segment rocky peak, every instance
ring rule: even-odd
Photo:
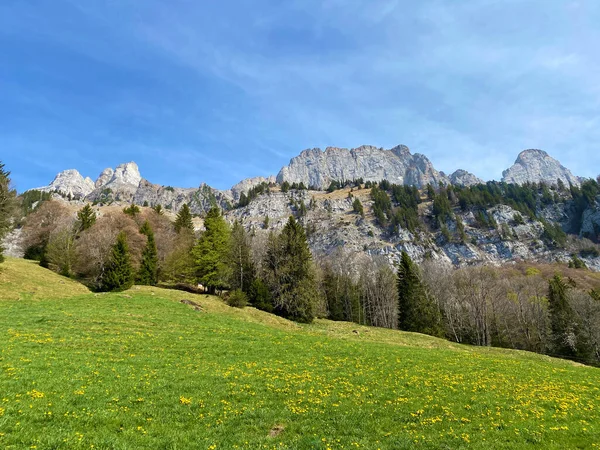
[[[449,182],[446,178],[433,168],[432,164],[425,156],[417,154],[412,155],[407,147],[402,145],[386,150],[372,146],[367,145],[352,149],[329,147],[323,152],[319,149],[312,149],[301,152],[299,156],[292,158],[289,165],[282,168],[277,177],[277,182],[303,183],[308,186],[313,186],[323,189],[327,188],[332,180],[344,181],[362,178],[366,181],[380,181],[385,179],[398,184],[410,184],[421,188],[429,183],[436,185],[440,182]]]
[[[114,172],[111,182],[115,182],[120,183],[131,185],[137,187],[140,183],[142,179],[137,164],[134,162],[130,162],[128,163],[122,164],[117,167]]]
[[[529,149],[521,152],[518,156],[513,166],[503,172],[503,176],[502,181],[508,183],[523,184],[527,182],[544,182],[550,184],[556,184],[559,178],[566,185],[572,184],[577,186],[580,185],[580,180],[575,176],[557,160],[548,155],[545,151],[537,149]]]
[[[449,177],[450,180],[453,185],[461,186],[465,187],[478,184],[484,184],[485,182],[481,179],[469,172],[463,169],[459,169],[452,173]]]
[[[60,193],[67,196],[71,196],[77,198],[82,198],[88,195],[94,188],[94,182],[88,177],[84,178],[76,169],[69,169],[59,173],[49,185],[37,189],[43,191]]]
[[[95,183],[95,187],[97,188],[101,187],[105,185],[112,179],[114,172],[115,171],[111,168],[107,168],[102,171],[102,172],[97,179]]]

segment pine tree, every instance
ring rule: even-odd
[[[207,287],[210,293],[215,293],[216,289],[224,286],[228,277],[228,270],[227,259],[230,249],[230,231],[228,226],[220,212],[219,208],[213,207],[208,212],[204,222],[206,230],[201,236],[192,251],[195,262],[197,279],[201,283]]]
[[[280,235],[270,234],[267,246],[267,250],[264,262],[267,282],[270,288],[276,313],[296,321],[310,323],[315,318],[318,296],[312,259],[306,236],[303,227],[291,215]]]
[[[250,239],[241,223],[235,221],[231,231],[230,250],[228,258],[228,262],[230,274],[230,285],[232,289],[239,289],[246,293],[248,293],[254,277],[254,269],[251,257]]]
[[[10,188],[10,172],[4,170],[4,164],[0,161],[0,243],[11,228],[15,205],[15,191]],[[0,263],[4,261],[3,249],[0,245]]]
[[[159,204],[151,208],[155,211],[155,213],[159,215],[163,215],[164,214],[163,210],[162,205]]]
[[[142,254],[142,258],[140,268],[138,272],[137,280],[138,284],[154,286],[158,283],[158,254],[154,234],[147,220],[140,229],[140,233],[147,236],[147,242]]]
[[[548,305],[550,317],[551,337],[551,353],[568,358],[576,357],[576,329],[575,314],[568,300],[567,295],[569,285],[564,281],[560,275],[556,275],[549,281],[548,300]]]
[[[110,259],[104,273],[101,278],[99,291],[123,291],[129,289],[133,284],[133,271],[130,259],[126,234],[122,232],[117,236],[117,240],[112,249]]]
[[[421,280],[418,268],[413,262],[407,253],[403,250],[397,274],[398,280],[398,312],[399,316],[398,325],[401,330],[417,332],[440,337],[444,335],[443,331],[441,318],[441,314],[437,306],[427,293],[426,289]]]
[[[358,197],[356,197],[353,203],[353,211],[356,213],[362,215],[360,216],[364,216],[364,211],[363,206],[361,202]]]
[[[177,216],[175,222],[175,230],[178,234],[183,230],[193,231],[194,227],[193,226],[192,217],[190,209],[187,203],[182,206],[182,207]]]
[[[140,208],[136,205],[132,203],[130,206],[123,209],[123,212],[128,215],[134,218],[140,213]]]
[[[97,219],[96,214],[90,205],[86,204],[83,208],[78,211],[77,216],[79,223],[79,230],[82,231],[86,230],[92,227]]]

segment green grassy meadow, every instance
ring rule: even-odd
[[[421,335],[320,320],[310,325],[298,325],[251,308],[231,309],[216,298],[141,286],[120,294],[93,294],[80,285],[26,261],[11,259],[0,266],[0,449],[242,449],[379,449],[425,448],[446,449],[469,448],[600,448],[600,370],[530,353],[462,346]],[[200,310],[179,301],[186,299],[199,304]]]

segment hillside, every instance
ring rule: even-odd
[[[463,346],[421,335],[320,320],[311,325],[299,325],[250,308],[240,310],[229,308],[216,298],[141,286],[121,294],[92,294],[81,286],[28,262],[10,259],[0,266],[0,334],[3,344],[0,360],[0,447],[9,449],[32,448],[275,448],[279,449],[348,448],[591,448],[600,441],[600,389],[597,385],[599,370],[530,353]],[[196,307],[181,303],[181,299],[195,302]]]

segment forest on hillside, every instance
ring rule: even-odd
[[[240,221],[229,224],[216,206],[204,216],[204,231],[195,232],[189,207],[185,204],[172,222],[159,204],[153,208],[133,204],[98,214],[98,208],[86,203],[74,214],[72,206],[39,193],[30,192],[18,198],[9,187],[9,173],[3,170],[0,186],[0,228],[4,233],[15,223],[22,227],[25,256],[62,275],[80,280],[95,291],[122,291],[135,284],[164,286],[220,294],[231,306],[242,307],[249,305],[302,323],[321,318],[423,333],[466,344],[515,348],[567,358],[590,364],[600,364],[600,282],[574,254],[570,267],[528,264],[500,269],[482,266],[454,269],[427,259],[418,265],[405,251],[395,268],[380,256],[346,254],[341,248],[332,254],[313,256],[308,245],[301,205],[280,231],[269,229],[267,219],[262,229],[247,230]],[[593,202],[600,191],[597,180],[587,180],[581,188],[530,184],[520,186],[492,183],[464,188],[452,186],[429,187],[424,191],[388,183],[353,182],[352,189],[370,189],[373,214],[379,226],[392,230],[402,228],[413,230],[427,226],[449,234],[448,225],[454,220],[455,239],[463,239],[454,208],[474,211],[482,227],[494,227],[485,209],[496,204],[508,204],[520,213],[513,221],[538,218],[541,205],[569,202],[573,210],[572,231],[577,231],[578,215]],[[556,246],[564,245],[566,234],[558,225],[547,223],[546,238]],[[268,193],[269,186],[259,186],[240,199],[245,203]],[[427,201],[432,203],[431,215],[423,219],[418,206]],[[353,204],[354,214],[364,214],[364,207],[356,197]],[[304,185],[281,187],[285,189],[305,189]],[[330,186],[331,192],[343,187],[341,183]],[[587,251],[596,251],[592,244]]]

